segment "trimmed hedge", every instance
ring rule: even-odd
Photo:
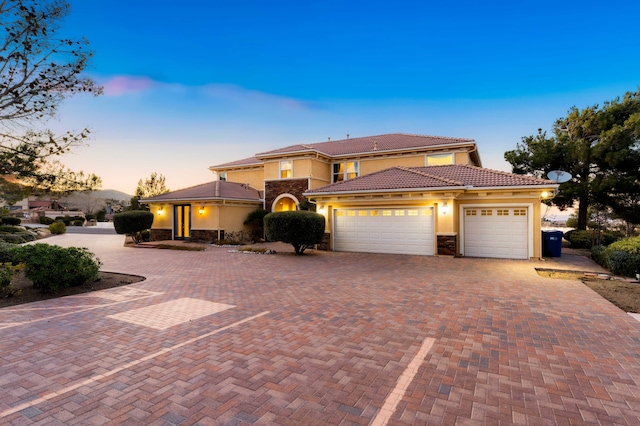
[[[2,217],[1,220],[2,223],[8,225],[13,225],[15,226],[20,225],[21,221],[21,219],[16,217],[6,216],[7,217]]]
[[[276,212],[267,214],[264,218],[264,223],[266,238],[270,241],[281,241],[287,243],[292,244],[297,255],[303,254],[305,249],[321,242],[324,235],[325,225],[325,217],[317,213],[306,211],[288,211],[286,212]]]
[[[132,236],[136,245],[141,239],[141,232],[145,230],[150,229],[153,223],[154,217],[153,212],[137,210],[135,211],[128,211],[115,214],[113,220],[115,231],[119,234],[124,234]]]
[[[610,270],[613,274],[618,275],[633,277],[640,271],[640,237],[635,237],[631,238],[626,238],[613,243],[606,247],[599,246],[592,249],[592,258],[600,265]]]

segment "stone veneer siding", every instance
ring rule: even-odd
[[[210,243],[220,239],[224,239],[224,230],[199,230],[191,229],[191,236],[190,240],[196,242],[201,242]]]
[[[159,241],[172,240],[172,230],[168,229],[151,229],[150,232],[150,236],[149,234],[150,241]]]
[[[270,212],[272,208],[272,205],[276,198],[281,195],[287,193],[292,195],[297,198],[300,203],[307,199],[303,195],[303,193],[308,190],[308,179],[287,179],[275,181],[269,181],[265,182],[265,210]]]
[[[437,254],[439,255],[452,256],[456,256],[457,235],[437,235]]]

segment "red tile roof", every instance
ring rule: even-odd
[[[229,167],[233,167],[249,165],[262,165],[263,161],[255,157],[250,157],[248,158],[247,158],[230,162],[221,164],[215,166],[211,166],[211,168],[216,168],[214,169]]]
[[[218,180],[188,188],[179,190],[140,200],[142,202],[158,202],[169,201],[192,200],[211,200],[220,199],[254,201],[262,201],[261,192],[256,189],[244,184]]]
[[[466,189],[470,187],[475,188],[543,186],[552,187],[556,185],[553,181],[541,179],[467,165],[447,165],[443,166],[419,167],[410,168],[395,167],[308,191],[305,195],[368,191],[383,191],[422,189]]]
[[[463,144],[474,144],[474,139],[466,139],[434,136],[416,135],[397,133],[393,134],[355,138],[307,144],[298,144],[274,150],[256,154],[257,158],[275,156],[284,154],[302,152],[318,152],[330,156],[337,156],[390,151],[405,150],[428,147],[436,147],[441,145],[445,146]]]

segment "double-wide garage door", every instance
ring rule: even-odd
[[[373,209],[369,208],[353,209],[334,209],[334,250],[339,251],[430,255],[434,255],[434,225],[433,208]]]
[[[529,259],[528,246],[528,209],[524,207],[467,207],[463,209],[464,231],[464,256],[520,259]]]

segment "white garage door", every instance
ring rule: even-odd
[[[528,259],[528,209],[524,207],[475,207],[471,208],[464,208],[464,256],[521,259]]]
[[[334,250],[339,251],[430,255],[434,255],[434,231],[433,208],[381,209],[362,209],[335,209],[334,214]]]

